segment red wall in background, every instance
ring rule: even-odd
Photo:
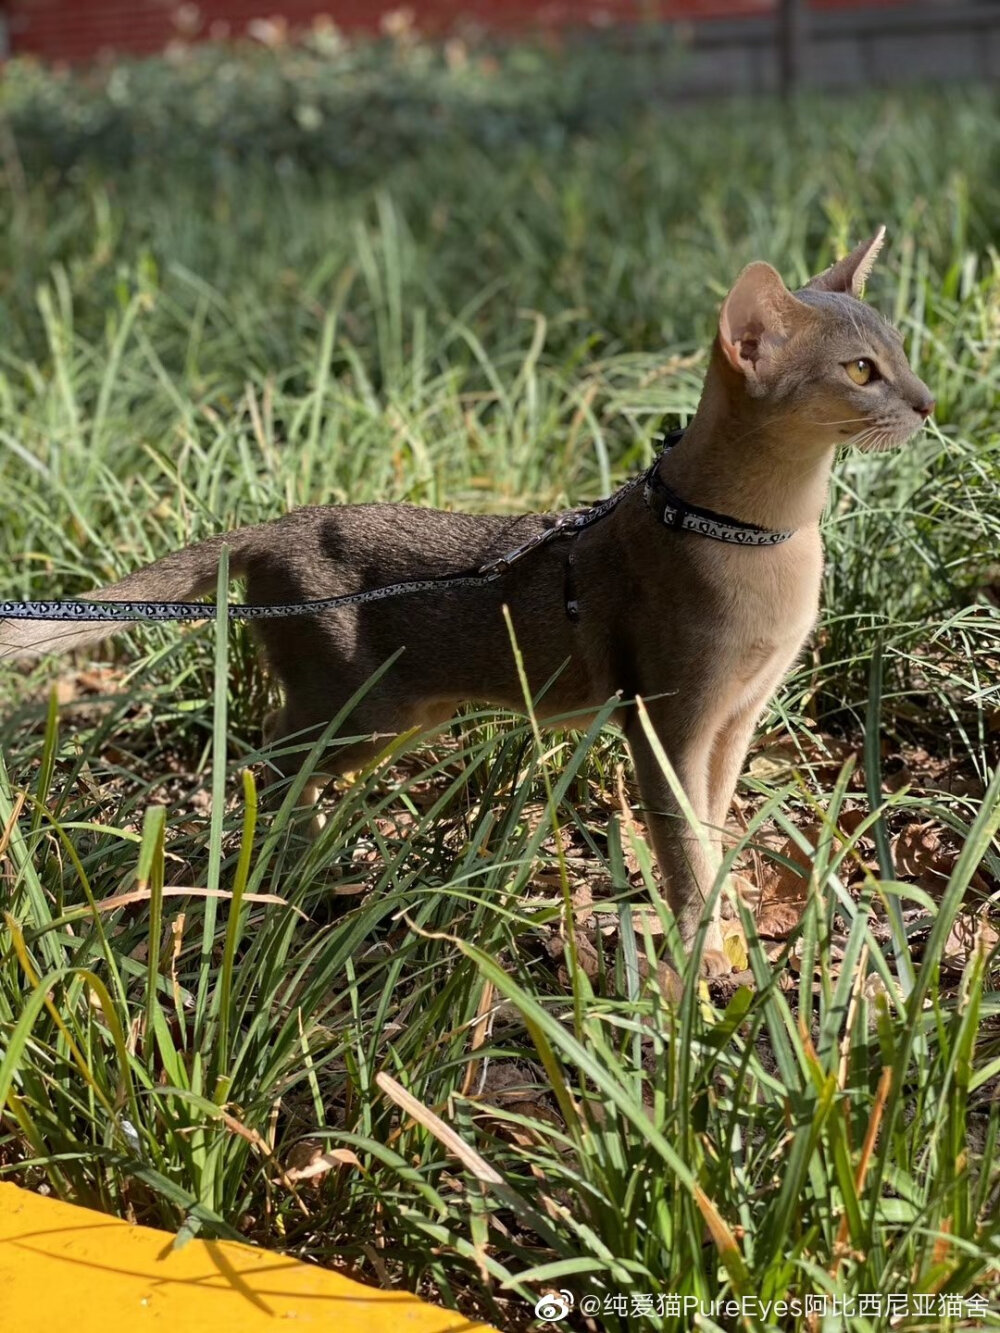
[[[244,32],[249,21],[281,17],[291,29],[308,26],[320,15],[328,15],[343,30],[377,30],[384,15],[403,8],[410,9],[420,29],[437,33],[464,19],[495,29],[588,25],[640,19],[685,19],[773,13],[777,0],[603,0],[554,0],[550,3],[525,0],[388,0],[167,0],[0,0],[0,15],[5,20],[8,47],[13,54],[30,53],[49,60],[79,62],[113,51],[140,53],[155,52],[177,37],[226,37]],[[899,4],[905,0],[810,0],[812,7],[830,9]]]

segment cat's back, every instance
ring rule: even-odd
[[[551,515],[527,514],[513,517],[445,511],[402,503],[376,503],[359,505],[306,506],[258,527],[246,570],[251,580],[282,574],[313,589],[316,596],[335,595],[328,590],[349,591],[401,579],[467,571],[523,543],[552,523]]]

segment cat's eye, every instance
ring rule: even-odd
[[[858,358],[846,363],[844,367],[848,375],[855,384],[862,386],[866,385],[880,378],[877,370],[873,363],[867,358]]]

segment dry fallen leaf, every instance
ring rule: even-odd
[[[314,1180],[326,1174],[335,1167],[349,1165],[363,1170],[362,1164],[354,1152],[344,1148],[324,1149],[322,1142],[312,1139],[305,1139],[296,1144],[288,1154],[285,1172],[285,1179],[292,1182]]]
[[[931,894],[940,895],[958,860],[958,852],[944,841],[941,830],[931,821],[908,824],[892,842],[892,851],[897,873],[900,878],[914,881]],[[990,890],[982,874],[977,870],[970,879],[971,886],[985,897],[989,895]]]
[[[651,938],[658,938],[664,935],[664,927],[657,910],[653,907],[638,904],[631,907],[633,926],[636,935],[641,941],[647,932]]]
[[[475,1178],[488,1184],[504,1184],[503,1177],[480,1153],[462,1139],[458,1133],[439,1116],[384,1071],[376,1073],[375,1082],[384,1094],[414,1120],[430,1132],[444,1147],[461,1161],[463,1165]]]
[[[530,1121],[538,1121],[560,1128],[565,1127],[559,1116],[543,1101],[538,1074],[507,1060],[493,1060],[488,1065],[477,1096],[482,1111],[488,1115],[492,1110],[502,1109],[523,1117]],[[500,1117],[495,1122],[500,1132],[523,1147],[536,1144],[536,1136]]]
[[[211,889],[198,886],[168,885],[161,889],[163,898],[183,897],[192,897],[231,900],[234,894],[229,890]],[[96,904],[97,911],[113,911],[122,907],[149,900],[153,892],[143,884],[138,888],[103,899]],[[286,899],[276,894],[244,892],[241,902],[248,903],[273,904],[286,906],[304,920],[309,921],[307,914]]]
[[[762,782],[777,783],[791,777],[797,764],[801,765],[801,760],[795,748],[787,745],[777,745],[757,752],[752,758],[749,765],[749,775]]]
[[[940,834],[931,821],[908,824],[892,842],[892,852],[897,872],[901,877],[918,878],[927,872],[947,878],[954,866],[955,853],[943,844]]]
[[[69,704],[82,697],[89,695],[114,693],[123,678],[123,672],[110,668],[99,668],[91,670],[70,671],[59,676],[55,685],[57,702],[61,705]]]
[[[595,945],[585,932],[578,930],[574,932],[574,944],[577,963],[591,982],[598,977],[600,969],[600,955]],[[554,934],[549,937],[546,948],[552,958],[559,958],[563,956],[564,941],[560,934]],[[568,973],[565,968],[560,966],[558,972],[560,983],[569,989],[570,984]]]
[[[849,836],[853,836],[868,816],[869,811],[865,809],[848,807],[841,810],[837,821],[840,829]]]
[[[962,969],[980,946],[988,954],[998,942],[1000,935],[985,917],[978,917],[968,913],[961,913],[955,918],[944,946],[943,958],[946,963],[957,969]]]
[[[780,900],[769,902],[758,911],[756,918],[757,931],[760,936],[771,939],[782,939],[788,936],[798,925],[805,911],[807,898],[803,897],[796,900]]]
[[[684,995],[684,985],[678,973],[668,964],[662,960],[657,963],[657,979],[660,991],[663,997],[673,1003],[680,1003]],[[648,975],[648,964],[644,967],[645,959],[640,955],[640,975]]]
[[[761,878],[755,915],[758,934],[768,938],[784,938],[800,921],[807,905],[809,860],[805,851],[792,838],[785,838],[773,849],[777,856],[784,859],[761,858]],[[804,827],[803,832],[811,843],[815,843],[824,833],[818,824]],[[794,867],[801,867],[802,874]]]

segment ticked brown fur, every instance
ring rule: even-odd
[[[837,446],[850,442],[877,448],[900,444],[919,428],[934,406],[928,389],[909,369],[898,335],[858,297],[884,235],[880,232],[794,295],[766,263],[744,269],[724,303],[699,406],[680,444],[658,463],[663,478],[685,501],[770,528],[796,531],[783,545],[742,548],[658,525],[639,490],[631,491],[609,517],[571,539],[541,547],[486,587],[438,589],[319,615],[254,623],[267,660],[283,689],[284,705],[269,727],[272,741],[320,730],[384,662],[404,649],[343,724],[343,735],[374,739],[330,747],[325,772],[354,769],[384,745],[387,734],[438,726],[468,699],[521,708],[523,697],[502,608],[508,607],[531,687],[543,719],[594,710],[618,694],[617,717],[629,741],[652,842],[684,940],[694,938],[715,877],[720,837],[755,723],[799,652],[816,619],[823,562],[819,525]],[[398,505],[312,507],[188,547],[91,595],[98,599],[181,600],[214,589],[221,545],[229,546],[231,573],[245,578],[247,601],[276,603],[324,598],[399,581],[468,570],[513,548],[553,523],[552,515],[477,516]],[[0,653],[36,653],[92,641],[113,629],[8,622],[0,626]],[[650,720],[708,837],[701,840],[687,827],[632,704],[644,698]],[[728,971],[717,920],[709,924],[703,964],[710,971]],[[571,548],[579,619],[572,623],[565,611],[566,558]],[[289,774],[302,762],[300,752],[275,760]]]

